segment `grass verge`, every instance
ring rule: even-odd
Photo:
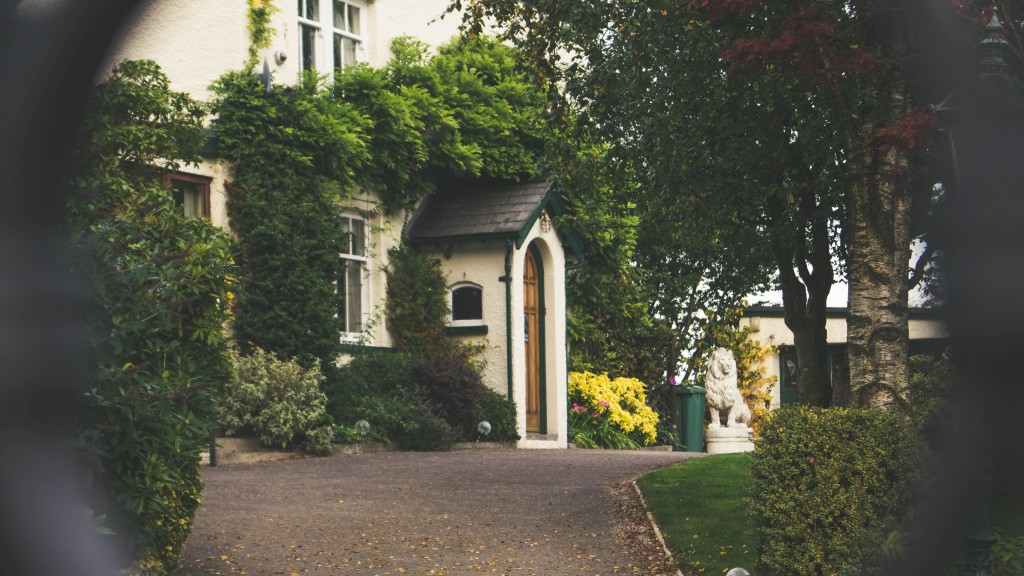
[[[718,575],[738,566],[752,570],[756,557],[754,534],[748,511],[752,483],[750,468],[753,460],[751,454],[723,454],[695,459],[643,476],[637,482],[678,566],[684,573]]]

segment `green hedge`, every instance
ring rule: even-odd
[[[755,573],[759,576],[816,576],[872,573],[886,561],[886,543],[891,535],[899,535],[922,469],[922,447],[910,424],[899,414],[869,409],[811,409],[800,405],[780,409],[764,428],[755,453],[752,514],[760,553]]]

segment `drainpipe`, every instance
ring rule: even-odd
[[[507,375],[507,396],[510,401],[514,399],[513,388],[513,363],[512,348],[513,344],[512,331],[512,279],[511,275],[512,267],[513,241],[510,237],[506,242],[505,265],[505,274],[500,280],[506,283],[506,353]]]

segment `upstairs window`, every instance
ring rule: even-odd
[[[302,70],[309,70],[321,73],[330,73],[336,69],[351,65],[361,60],[363,48],[363,8],[360,4],[343,0],[297,0],[300,62]]]
[[[361,334],[364,324],[364,315],[368,307],[368,287],[364,281],[365,271],[369,269],[369,262],[367,254],[367,230],[365,220],[354,216],[343,216],[344,236],[341,257],[342,265],[341,276],[338,281],[338,292],[340,299],[339,314],[342,318],[343,332],[350,335]]]
[[[181,208],[186,216],[198,218],[210,218],[210,186],[211,178],[182,173],[170,173],[165,178],[165,184],[170,190],[174,203]]]
[[[452,327],[465,326],[478,326],[483,325],[482,288],[478,285],[465,283],[454,286],[451,290],[451,308],[452,312],[451,323]]]

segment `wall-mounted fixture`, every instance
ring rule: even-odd
[[[284,50],[280,50],[274,53],[274,59],[277,65],[283,64],[287,59],[287,54]]]
[[[546,211],[542,211],[540,217],[540,221],[541,230],[544,234],[551,230],[551,220],[549,216]]]

